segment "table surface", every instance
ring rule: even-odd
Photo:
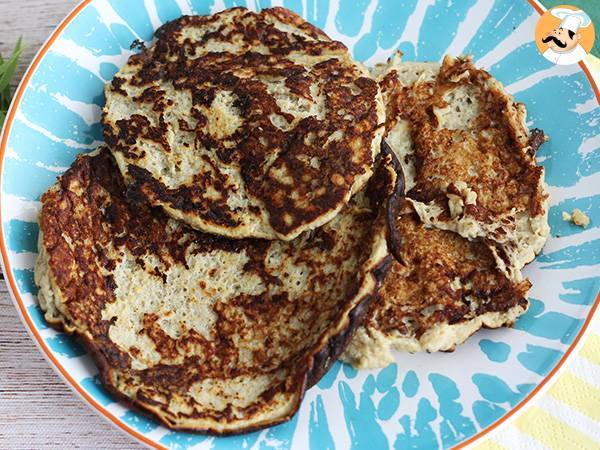
[[[0,287],[0,449],[60,449],[71,448],[136,449],[143,448],[125,434],[117,430],[102,418],[73,393],[46,361],[27,333],[10,299],[5,283],[2,278]],[[0,53],[4,56],[10,54],[17,38],[21,35],[26,45],[15,79],[19,80],[36,52],[57,25],[78,2],[74,0],[0,0]]]

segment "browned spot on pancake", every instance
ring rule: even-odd
[[[396,219],[396,231],[400,237],[399,260],[394,261],[380,289],[378,300],[372,304],[366,326],[388,333],[397,331],[405,335],[419,337],[426,331],[441,323],[451,324],[466,321],[488,312],[506,312],[514,306],[527,304],[526,295],[531,283],[527,280],[518,284],[512,283],[497,269],[493,255],[483,242],[468,241],[455,233],[424,227],[414,213],[406,211]],[[451,286],[456,279],[462,286],[456,289]]]
[[[111,86],[113,91],[122,95],[127,96],[128,95],[126,91],[122,89],[122,85],[127,81],[122,78],[116,76],[112,79],[111,84]]]
[[[175,208],[184,211],[201,211],[203,215],[215,223],[230,226],[235,226],[238,222],[232,218],[232,211],[227,207],[225,199],[222,196],[218,198],[213,198],[211,203],[198,200],[200,192],[205,192],[209,185],[217,187],[221,186],[225,186],[226,180],[221,176],[221,184],[212,182],[209,174],[205,174],[195,177],[195,184],[188,189],[183,190],[179,189],[168,189],[153,177],[147,170],[134,165],[130,164],[128,168],[128,173],[132,178],[132,183],[127,187],[132,195],[138,197],[140,202],[145,201],[148,195],[157,190],[161,191],[162,198]]]
[[[422,82],[410,87],[400,86],[396,79],[396,73],[393,69],[379,82],[382,89],[389,97],[387,130],[391,129],[400,118],[410,122],[414,153],[413,159],[416,171],[415,185],[406,196],[425,203],[435,201],[442,205],[447,205],[446,190],[447,182],[462,181],[477,193],[477,207],[470,207],[478,219],[491,221],[495,217],[510,212],[512,208],[528,210],[532,216],[543,214],[543,206],[546,196],[540,192],[538,183],[542,173],[542,167],[536,166],[533,154],[527,151],[529,146],[537,148],[543,141],[543,133],[537,129],[533,131],[529,141],[526,126],[519,121],[521,105],[516,104],[496,86],[490,86],[491,75],[475,67],[469,59],[456,59],[446,58],[436,79],[430,82]],[[448,92],[461,86],[469,88],[480,109],[477,118],[468,130],[455,130],[440,128],[433,109],[449,106],[443,97]]]
[[[143,318],[143,332],[148,335],[150,339],[154,342],[156,350],[164,358],[169,359],[173,359],[177,357],[179,353],[177,350],[177,341],[169,336],[167,334],[157,322],[161,318],[155,314],[145,314]]]
[[[541,129],[536,128],[532,130],[531,131],[529,141],[529,145],[530,145],[533,151],[533,153],[537,152],[537,151],[542,144],[546,141],[546,137],[544,133]]]

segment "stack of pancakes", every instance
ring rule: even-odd
[[[545,189],[543,168],[536,165],[535,152],[545,139],[543,131],[527,129],[525,108],[504,91],[502,85],[486,72],[476,68],[468,58],[445,57],[442,63],[402,63],[398,54],[385,64],[377,66],[371,71],[381,88],[386,106],[386,127],[384,142],[398,158],[404,178],[405,195],[394,225],[396,239],[389,243],[395,259],[363,325],[341,358],[359,367],[381,367],[393,361],[392,348],[403,351],[451,351],[481,327],[496,328],[512,324],[528,308],[527,293],[531,284],[521,276],[521,269],[541,251],[549,233],[547,214],[548,195]]]
[[[103,385],[118,398],[156,417],[171,428],[222,434],[245,432],[285,421],[296,412],[306,389],[316,383],[339,356],[359,367],[381,367],[392,361],[391,348],[412,351],[450,350],[479,328],[512,324],[527,308],[528,281],[521,278],[521,268],[539,252],[548,233],[543,170],[535,164],[535,152],[544,135],[527,131],[524,112],[489,74],[474,67],[468,59],[445,59],[442,65],[403,63],[397,57],[370,72],[351,58],[345,46],[284,8],[265,9],[260,14],[236,7],[211,16],[186,16],[160,27],[155,44],[132,57],[107,86],[103,122],[106,146],[79,158],[43,197],[36,278],[39,301],[48,322],[80,337],[98,364]]]

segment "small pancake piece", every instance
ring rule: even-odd
[[[452,231],[441,230],[423,225],[411,205],[407,202],[403,211],[396,219],[395,224],[399,247],[395,253],[398,259],[393,262],[379,291],[377,299],[371,304],[363,325],[359,328],[342,356],[342,360],[360,368],[384,367],[394,361],[392,349],[412,352],[423,351],[451,351],[481,327],[494,328],[510,325],[527,309],[528,303],[526,296],[531,283],[527,280],[516,283],[511,281],[497,268],[493,254],[482,242],[469,240]]]
[[[490,74],[474,66],[469,58],[445,57],[442,64],[402,62],[398,53],[385,64],[375,68],[372,73],[380,83],[387,111],[385,140],[396,154],[401,164],[406,180],[406,196],[413,205],[422,222],[446,230],[452,230],[469,239],[483,238],[493,253],[499,268],[515,282],[521,280],[521,268],[533,259],[542,248],[549,234],[547,218],[548,205],[543,168],[535,163],[535,152],[546,137],[539,129],[529,132],[525,124],[526,114],[524,105],[516,102]]]
[[[38,298],[47,321],[81,338],[97,363],[103,385],[117,397],[158,418],[169,428],[220,434],[241,433],[287,421],[297,410],[306,388],[316,383],[342,351],[364,312],[390,260],[386,246],[386,214],[377,212],[381,204],[383,211],[394,193],[395,172],[383,163],[365,189],[356,195],[330,223],[316,230],[305,232],[293,241],[224,238],[196,231],[167,216],[161,209],[126,199],[124,182],[111,153],[106,148],[80,157],[42,198],[39,252],[35,275],[40,288]]]
[[[104,135],[128,184],[153,205],[162,207],[171,216],[199,230],[234,238],[248,237],[291,240],[305,230],[316,228],[330,221],[371,176],[374,159],[379,151],[385,112],[378,86],[361,63],[354,62],[344,44],[330,40],[325,34],[285,8],[270,8],[257,13],[241,8],[232,8],[211,16],[185,16],[166,24],[158,30],[156,43],[130,59],[105,88],[106,102],[103,117]]]

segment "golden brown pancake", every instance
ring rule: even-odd
[[[342,356],[343,360],[361,368],[383,367],[394,361],[392,350],[415,352],[420,351],[451,351],[481,327],[492,328],[511,325],[528,308],[527,293],[531,283],[527,280],[516,283],[511,281],[498,269],[493,255],[487,246],[479,241],[470,241],[453,232],[424,226],[408,202],[402,213],[396,217],[394,231],[397,235],[395,258],[378,293],[378,297],[371,305],[362,326],[358,330]]]
[[[364,326],[359,328],[342,358],[359,367],[382,367],[393,361],[392,349],[404,351],[451,351],[481,327],[494,328],[511,325],[527,308],[527,293],[531,284],[522,277],[521,270],[541,249],[549,233],[547,218],[547,196],[543,179],[543,168],[536,164],[535,151],[546,138],[540,130],[529,131],[525,124],[525,107],[514,100],[490,74],[474,66],[469,58],[446,57],[442,63],[402,63],[397,55],[386,64],[376,67],[372,72],[380,84],[386,107],[386,132],[382,146],[387,147],[397,156],[405,179],[405,206],[390,234],[396,259],[379,291],[379,299],[372,304]]]
[[[390,259],[386,243],[385,211],[392,200],[396,173],[383,163],[364,191],[358,192],[333,220],[317,230],[306,232],[291,241],[250,239],[236,240],[198,232],[168,217],[162,210],[125,196],[125,184],[110,152],[104,148],[93,154],[79,156],[73,165],[43,197],[40,221],[40,250],[35,276],[40,288],[38,298],[47,321],[81,337],[99,367],[102,384],[117,397],[156,417],[170,428],[220,434],[240,433],[269,426],[289,419],[296,412],[306,389],[317,382],[341,352],[358,323]]]
[[[289,240],[332,219],[349,200],[369,179],[383,132],[384,108],[378,86],[361,64],[354,62],[344,44],[331,41],[326,35],[290,11],[280,8],[265,9],[258,14],[242,8],[233,8],[211,16],[185,16],[160,27],[155,45],[130,58],[107,86],[103,121],[105,138],[131,188],[173,217],[199,230],[236,238],[252,237]]]
[[[469,58],[446,57],[441,65],[436,63],[402,63],[397,55],[386,64],[375,68],[373,72],[380,83],[387,111],[385,140],[400,159],[406,180],[406,193],[423,222],[441,229],[452,230],[469,239],[480,238],[485,240],[495,256],[499,268],[516,281],[520,280],[520,269],[541,250],[549,234],[547,219],[548,197],[543,179],[544,171],[535,161],[535,152],[544,140],[544,133],[536,129],[530,133],[525,124],[526,114],[524,105],[516,102],[490,74],[474,66]]]

